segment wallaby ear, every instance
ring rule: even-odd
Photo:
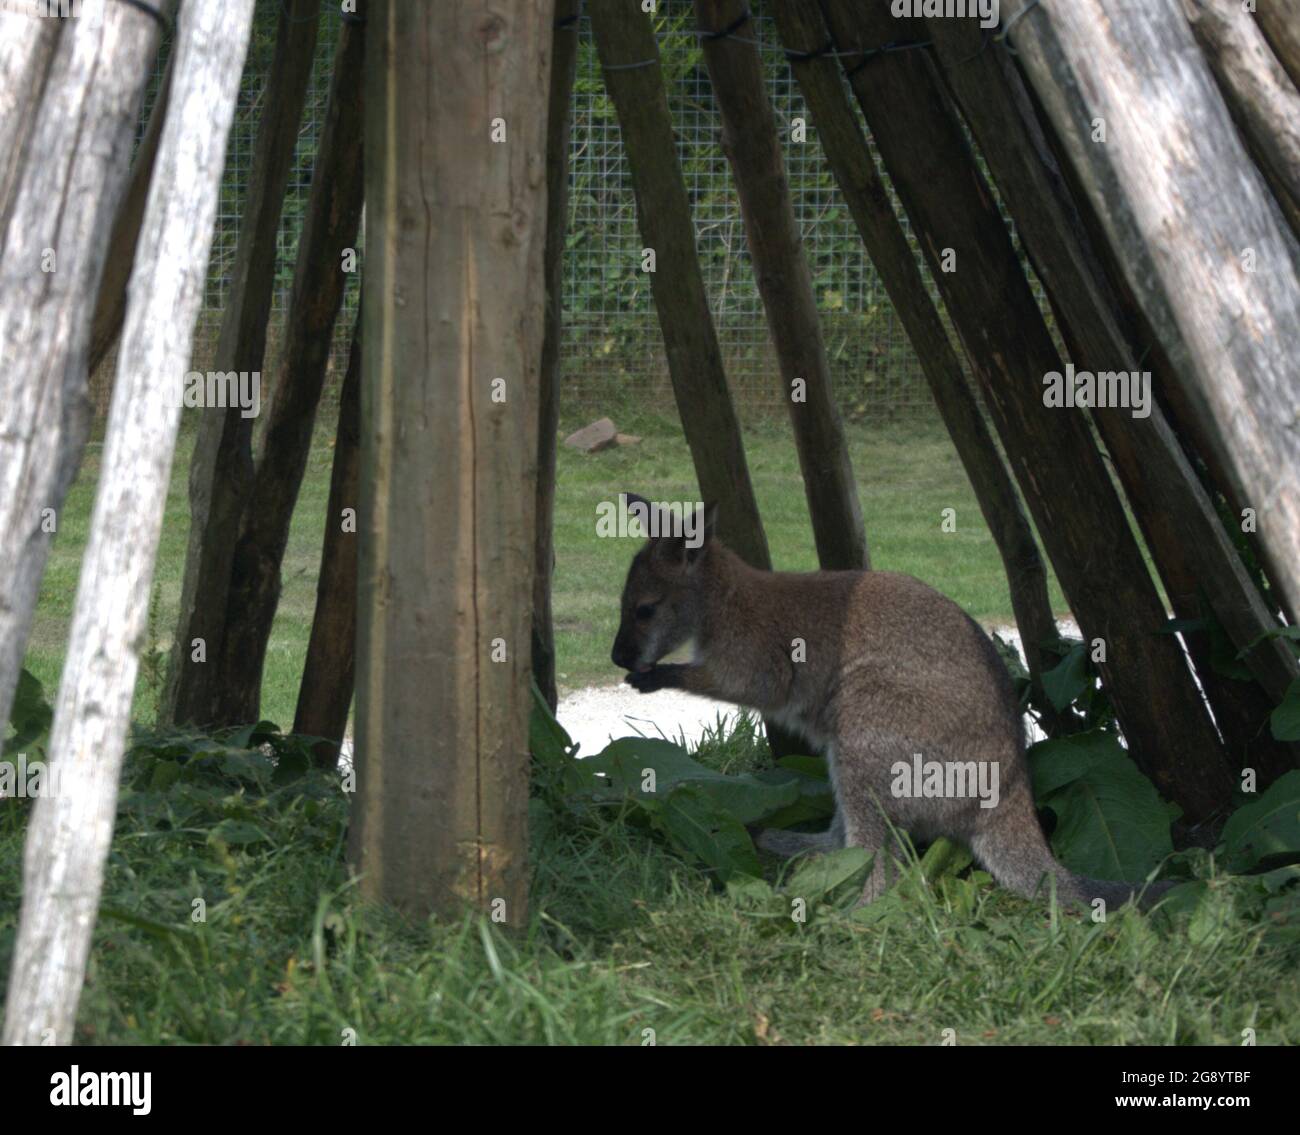
[[[706,542],[715,538],[719,506],[717,501],[703,503],[704,538]]]
[[[693,567],[702,552],[715,535],[718,507],[716,502],[705,502],[694,514],[695,541],[683,541],[679,554],[688,570]]]
[[[624,492],[620,494],[629,517],[637,519],[641,525],[643,532],[648,536],[651,530],[653,505],[639,494]]]

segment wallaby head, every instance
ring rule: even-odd
[[[705,583],[702,565],[714,538],[717,510],[715,505],[705,505],[688,514],[676,513],[634,494],[624,494],[629,515],[638,519],[650,537],[631,562],[622,595],[620,624],[610,657],[616,666],[629,671],[644,672],[667,655],[689,643],[698,633],[702,616]]]

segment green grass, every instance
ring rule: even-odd
[[[874,567],[914,574],[947,593],[985,624],[1012,622],[1003,567],[952,445],[937,422],[847,426]],[[689,454],[679,428],[669,419],[622,408],[615,415],[620,427],[644,437],[641,444],[588,455],[560,447],[557,483],[554,606],[561,689],[618,681],[607,656],[616,630],[623,577],[634,549],[631,541],[595,537],[596,505],[630,489],[651,499],[688,500],[696,495]],[[262,716],[287,726],[292,720],[310,630],[332,455],[332,429],[318,429],[293,522],[283,567],[283,589],[268,650],[263,685]],[[92,444],[63,510],[43,585],[26,664],[51,692],[57,689],[102,449]],[[775,567],[786,570],[810,570],[817,566],[802,484],[787,422],[779,418],[754,420],[745,431],[747,455]],[[189,525],[187,487],[193,432],[182,435],[174,466],[154,580],[154,599],[146,657],[137,686],[134,717],[152,721],[163,672],[158,652],[169,643],[178,607]],[[946,533],[939,528],[945,507],[956,511],[956,532]],[[1053,607],[1064,615],[1067,606],[1053,580]],[[583,423],[576,419],[564,423],[565,433]]]
[[[336,778],[313,774],[266,796],[212,784],[127,795],[119,818],[78,1026],[78,1040],[95,1043],[341,1044],[352,1029],[361,1044],[476,1043],[645,1044],[650,1029],[657,1044],[937,1044],[953,1028],[958,1044],[1238,1044],[1246,1027],[1265,1045],[1300,1042],[1296,938],[1279,936],[1242,879],[1215,882],[1210,905],[1195,921],[1114,911],[1106,923],[1011,896],[974,876],[926,886],[916,868],[864,915],[813,902],[804,925],[734,897],[616,815],[567,823],[542,810],[534,813],[532,909],[526,927],[512,936],[474,916],[416,923],[359,902],[341,860],[346,808]],[[16,927],[24,801],[0,811],[0,973],[6,970]],[[700,758],[718,768],[743,770],[761,759],[752,728],[705,743]],[[262,842],[227,847],[213,832],[223,815],[254,823],[267,835]],[[198,897],[207,904],[203,922],[191,917]]]

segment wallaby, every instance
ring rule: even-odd
[[[837,810],[831,828],[818,836],[770,829],[758,835],[758,846],[781,855],[855,845],[877,853],[860,901],[872,902],[891,881],[890,825],[925,841],[942,836],[961,841],[1002,886],[1026,897],[1044,893],[1050,875],[1060,898],[1085,903],[1101,897],[1110,909],[1134,897],[1148,906],[1174,884],[1157,882],[1143,888],[1077,876],[1055,862],[1041,829],[1033,801],[1022,726],[1008,672],[985,631],[954,602],[910,575],[880,571],[771,572],[750,567],[715,537],[717,506],[706,506],[672,528],[667,510],[627,493],[628,511],[641,519],[652,536],[632,560],[622,597],[621,620],[611,657],[633,687],[645,694],[672,687],[746,706],[800,734],[826,755]],[[914,791],[919,769],[939,770],[929,786],[945,785],[951,792]],[[691,643],[694,657],[689,664],[661,664],[659,660]],[[968,790],[974,782],[992,790],[979,798]]]

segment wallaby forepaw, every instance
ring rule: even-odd
[[[653,666],[647,670],[629,672],[624,681],[642,694],[650,693],[680,685],[675,668],[670,666]]]

